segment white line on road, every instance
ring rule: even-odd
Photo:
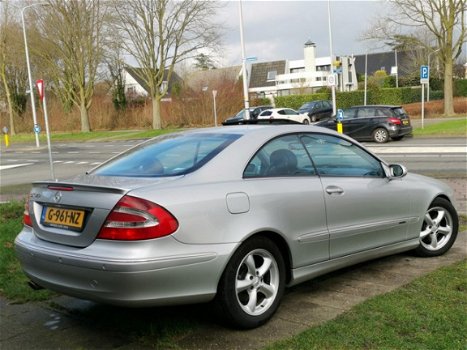
[[[77,163],[78,165],[83,164],[87,164],[90,162],[85,161],[87,162],[79,162]]]
[[[449,153],[467,153],[467,147],[463,146],[453,146],[455,147],[447,146],[442,147],[368,147],[369,149],[378,154],[388,154],[386,153],[395,154],[399,154],[430,153],[434,154]]]
[[[81,152],[77,151],[69,151],[66,153],[71,154],[78,154]]]
[[[32,165],[32,163],[25,163],[21,164],[16,164],[12,165],[0,166],[0,170],[4,170],[20,167],[25,166]]]
[[[64,164],[73,164],[76,162],[74,161],[68,161],[64,162]]]

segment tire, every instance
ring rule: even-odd
[[[396,137],[391,137],[391,139],[395,141],[399,141],[403,139],[404,136],[398,136]]]
[[[304,119],[302,123],[306,125],[310,124],[310,121],[308,119]]]
[[[373,140],[378,143],[386,143],[389,139],[389,135],[388,131],[384,128],[378,128],[374,130],[372,136]]]
[[[420,245],[415,249],[415,253],[420,256],[427,257],[432,257],[442,255],[448,251],[455,241],[458,233],[458,216],[456,210],[448,200],[441,198],[436,198],[431,204],[425,215],[420,232]]]
[[[257,327],[267,322],[277,310],[285,288],[285,263],[280,251],[272,241],[264,237],[253,237],[243,243],[233,255],[226,267],[220,281],[215,302],[221,319],[238,328],[249,329]]]

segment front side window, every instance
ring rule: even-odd
[[[198,169],[208,162],[229,145],[241,136],[236,134],[210,134],[199,133],[195,134],[173,134],[160,137],[145,143],[125,153],[95,169],[91,174],[105,176],[142,177],[158,177],[182,175],[189,173]]]
[[[272,140],[267,143],[262,147],[259,150],[248,164],[244,172],[244,178],[261,177],[288,177],[316,175],[310,159],[298,135],[285,135]]]
[[[321,134],[310,135],[302,136],[301,139],[311,156],[319,176],[367,177],[383,177],[384,173],[380,161],[375,158],[364,150],[349,141],[334,136]]]

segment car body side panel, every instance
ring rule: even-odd
[[[343,193],[325,193],[326,211],[331,240],[330,246],[331,258],[343,256],[370,249],[403,241],[407,238],[407,225],[411,221],[420,219],[410,212],[409,192],[402,182],[389,181],[385,178],[367,177],[322,177],[323,188],[336,187],[343,189]]]

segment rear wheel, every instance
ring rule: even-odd
[[[228,264],[220,280],[216,302],[222,317],[234,326],[241,328],[255,328],[267,322],[278,308],[285,286],[285,266],[283,258],[277,246],[270,240],[264,237],[255,237],[244,242],[234,254]]]
[[[389,135],[388,131],[384,128],[377,128],[373,133],[373,140],[378,143],[384,143],[388,141],[389,139]]]
[[[310,123],[308,119],[304,119],[303,122],[303,124],[308,125]]]
[[[438,256],[443,254],[449,250],[453,244],[457,236],[458,230],[458,218],[457,213],[451,203],[445,199],[441,198],[437,198],[431,204],[425,215],[420,234],[420,244],[415,251],[418,255],[427,257]]]

